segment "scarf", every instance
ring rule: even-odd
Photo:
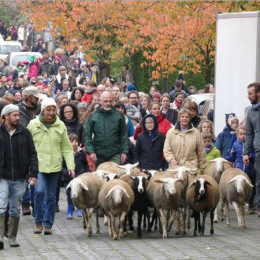
[[[55,122],[57,118],[56,114],[53,119],[51,121],[47,122],[44,120],[42,112],[41,112],[39,116],[39,118],[42,124],[43,123],[46,127],[50,127],[54,122],[55,124]]]
[[[212,142],[209,148],[204,147],[206,148],[205,149],[206,154],[207,154],[212,150],[214,146]]]
[[[177,108],[180,108],[182,105],[182,103],[181,103],[176,100],[175,101],[175,106],[176,104]]]

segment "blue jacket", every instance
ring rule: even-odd
[[[225,159],[231,162],[235,162],[235,168],[238,168],[244,171],[247,175],[252,176],[255,174],[254,171],[253,165],[255,156],[254,152],[252,149],[250,156],[250,163],[249,165],[245,165],[243,162],[243,158],[244,144],[242,141],[238,140],[233,145],[230,154]]]
[[[236,137],[235,130],[233,133],[233,131],[230,126],[231,125],[227,125],[224,129],[218,136],[216,140],[215,146],[221,153],[222,157],[224,157],[224,158],[229,155],[230,152],[233,145],[237,139]]]

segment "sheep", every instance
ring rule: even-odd
[[[159,213],[162,227],[163,234],[163,238],[168,238],[168,233],[171,229],[174,220],[175,212],[179,208],[180,204],[181,194],[181,189],[179,183],[183,181],[177,178],[169,177],[172,173],[163,172],[157,174],[153,177],[151,179],[148,185],[147,192],[150,202],[156,209]],[[168,222],[165,216],[164,210],[168,211],[167,215],[169,215],[169,219]]]
[[[120,221],[119,238],[124,238],[124,225],[125,217],[129,212],[134,201],[134,194],[131,188],[127,183],[119,179],[115,179],[105,183],[102,187],[100,191],[98,200],[100,205],[109,219],[109,236],[114,239],[118,238],[115,228],[115,217],[118,216]]]
[[[221,176],[226,169],[232,168],[230,162],[222,158],[217,158],[210,161],[210,165],[206,168],[205,172],[205,176],[206,175],[213,177],[216,181],[219,184]],[[218,223],[218,214],[217,207],[214,213],[214,223]],[[223,211],[223,206],[221,202],[221,208]],[[222,218],[221,220],[223,220]]]
[[[91,173],[97,175],[101,179],[105,181],[107,181],[118,178],[121,176],[121,173],[112,173],[108,171],[104,170],[98,170],[94,172]]]
[[[232,168],[226,170],[223,174],[220,181],[220,195],[224,205],[226,218],[226,223],[228,227],[230,226],[229,211],[229,204],[233,204],[237,215],[239,228],[242,229],[246,229],[244,213],[244,206],[246,202],[250,199],[252,192],[252,188],[253,186],[248,176],[241,170],[237,168]]]
[[[148,181],[150,181],[150,180],[153,176],[159,172],[162,172],[162,169],[156,170],[150,170],[142,169],[142,173],[143,172],[148,175]]]
[[[84,229],[88,228],[88,237],[92,236],[92,228],[91,219],[94,209],[96,213],[96,233],[99,234],[100,230],[98,218],[98,198],[99,192],[101,188],[104,183],[98,176],[88,173],[84,173],[73,179],[68,185],[66,189],[71,189],[71,198],[74,205],[78,208],[82,210],[83,218],[82,217],[83,225]],[[87,213],[87,208],[89,210]],[[87,226],[85,225],[87,221]]]
[[[204,236],[205,226],[205,220],[208,212],[210,212],[211,223],[210,234],[212,235],[214,234],[213,217],[213,213],[218,204],[220,199],[219,188],[218,183],[211,177],[206,175],[202,175],[196,177],[189,186],[186,193],[186,199],[189,206],[193,210],[195,223],[194,232],[194,236],[198,235],[197,234],[197,224],[200,233]],[[204,213],[203,214],[203,218],[202,227],[200,224],[200,212]]]

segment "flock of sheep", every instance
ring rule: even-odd
[[[252,185],[249,178],[243,171],[231,167],[230,163],[224,159],[220,158],[211,161],[204,175],[197,176],[197,169],[191,169],[183,166],[167,169],[167,171],[157,171],[153,170],[143,171],[137,168],[138,164],[120,166],[112,162],[107,162],[102,164],[97,168],[96,172],[83,174],[71,181],[67,188],[71,188],[71,197],[73,202],[76,207],[82,210],[83,214],[83,229],[87,228],[88,236],[92,236],[92,229],[91,218],[94,211],[96,215],[96,233],[100,233],[99,218],[99,210],[104,211],[104,224],[109,226],[109,236],[114,239],[126,237],[127,221],[130,230],[133,230],[133,212],[137,211],[138,215],[137,232],[138,237],[142,237],[142,222],[144,227],[148,227],[149,233],[154,223],[157,223],[157,215],[159,220],[159,230],[163,238],[167,238],[175,219],[177,223],[176,230],[176,234],[186,234],[186,230],[191,228],[190,220],[192,211],[195,223],[194,228],[194,236],[196,236],[198,231],[203,236],[205,229],[205,220],[208,213],[210,213],[211,222],[210,235],[214,234],[213,222],[218,222],[217,205],[221,201],[221,220],[223,220],[225,215],[227,225],[230,226],[229,211],[229,204],[233,205],[237,215],[239,228],[246,229],[244,214],[244,206],[251,196],[252,190]],[[119,221],[119,232],[116,231],[115,219],[118,217]],[[150,213],[152,208],[154,208],[152,221],[150,221]],[[202,213],[202,224],[200,221],[200,213]]]

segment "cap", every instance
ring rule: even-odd
[[[17,105],[9,104],[10,105],[6,105],[3,109],[1,113],[1,117],[3,118],[3,116],[6,116],[4,115],[9,114],[15,111],[19,111],[19,107]]]
[[[176,86],[182,86],[182,83],[178,81],[176,81],[176,83],[175,81],[173,85]]]
[[[38,98],[40,98],[42,95],[39,91],[37,87],[31,86],[27,87],[24,89],[24,96],[34,96]]]

